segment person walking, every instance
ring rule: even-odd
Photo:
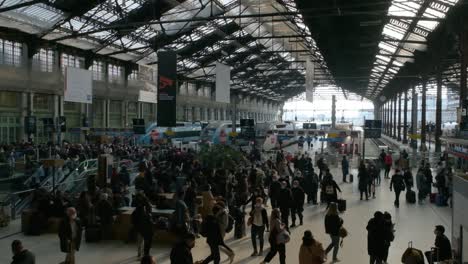
[[[270,232],[269,236],[270,250],[266,257],[261,263],[262,264],[269,263],[276,255],[278,252],[280,260],[280,264],[286,264],[286,252],[285,241],[281,241],[281,239],[278,239],[281,233],[284,232],[285,225],[281,223],[281,214],[280,210],[276,208],[272,211],[270,219]]]
[[[281,184],[278,180],[278,176],[276,171],[273,171],[272,180],[269,187],[269,195],[272,208],[276,208],[278,207],[278,203],[281,190]]]
[[[202,236],[206,237],[206,241],[210,248],[210,255],[200,263],[205,264],[212,262],[215,264],[220,264],[220,247],[223,243],[223,238],[221,232],[220,224],[215,216],[220,209],[216,204],[212,209],[212,214],[207,215],[202,224],[201,231]]]
[[[263,256],[264,237],[265,228],[268,232],[269,228],[269,225],[267,212],[263,205],[263,199],[258,196],[254,207],[250,213],[250,219],[249,223],[251,224],[251,236],[252,244],[254,251],[250,256]],[[259,241],[259,251],[257,251],[257,237]]]
[[[416,175],[416,184],[418,191],[418,201],[421,205],[426,198],[428,194],[427,190],[428,190],[426,182],[426,179],[423,168],[421,167],[420,167],[417,172]],[[431,186],[429,184],[429,191]]]
[[[367,169],[363,161],[361,161],[361,163],[359,167],[358,178],[359,180],[358,185],[360,193],[360,200],[363,200],[363,194],[365,194],[365,197],[367,201],[369,198],[368,188],[369,176]]]
[[[75,252],[79,251],[82,237],[82,228],[81,221],[77,217],[77,213],[75,207],[70,207],[66,209],[66,216],[61,222],[59,228],[58,235],[60,239],[60,247],[62,252],[66,253],[64,264],[75,264]]]
[[[399,199],[401,192],[405,190],[405,182],[400,170],[398,169],[396,169],[395,173],[392,177],[390,185],[390,191],[392,191],[392,187],[395,192],[395,200],[394,204],[398,209],[399,207]]]
[[[227,210],[223,201],[218,201],[213,209],[213,213],[215,216],[220,228],[220,231],[222,239],[220,246],[220,250],[224,252],[228,257],[231,263],[233,262],[235,255],[233,250],[225,244],[224,240],[228,226],[229,222],[229,213]]]
[[[330,203],[334,202],[335,204],[338,200],[338,190],[341,194],[342,191],[337,184],[333,179],[333,176],[327,170],[326,174],[327,173],[322,182],[322,191],[324,194],[323,199],[324,197],[327,204],[327,209],[329,208],[330,204]],[[325,201],[320,201],[323,202]]]
[[[339,244],[340,238],[339,234],[340,230],[343,225],[343,220],[339,217],[338,213],[337,204],[335,203],[330,203],[328,211],[325,218],[325,229],[326,233],[330,236],[331,240],[330,245],[326,248],[325,252],[326,256],[333,248],[333,264],[340,261],[337,257],[339,249]]]
[[[393,163],[393,159],[391,153],[388,151],[384,159],[385,169],[384,179],[385,178],[389,179],[389,174]]]
[[[319,184],[319,179],[317,174],[315,173],[313,168],[310,168],[310,169],[306,171],[304,181],[304,190],[307,194],[307,203],[311,203],[312,202],[315,206],[317,203],[317,195]]]
[[[310,229],[304,232],[303,239],[302,237],[303,242],[300,248],[299,255],[299,264],[321,264],[325,263],[325,252],[321,243],[315,240]]]
[[[281,218],[282,222],[285,226],[286,230],[290,231],[289,230],[289,218],[291,207],[292,209],[293,200],[290,188],[289,188],[286,180],[281,181],[281,190],[279,196],[278,205],[281,212]]]
[[[177,242],[171,250],[170,257],[171,264],[201,264],[201,261],[199,261],[193,262],[193,257],[191,251],[192,249],[195,245],[195,241],[196,239],[194,234],[190,233],[187,233],[183,236],[181,241]]]
[[[303,215],[305,198],[305,194],[301,186],[300,185],[298,180],[294,180],[293,183],[293,188],[291,189],[293,201],[292,204],[291,213],[292,223],[291,228],[292,228],[296,226],[296,214],[299,218],[299,225],[303,225]]]
[[[23,247],[22,242],[19,240],[14,240],[11,245],[13,256],[11,264],[35,264],[35,257],[33,253]]]
[[[346,178],[349,173],[349,162],[346,156],[347,155],[344,155],[342,160],[341,162],[343,178],[343,182],[346,183],[347,183],[347,182]]]
[[[138,237],[137,246],[138,244],[137,253],[137,257],[140,258],[149,255],[150,250],[152,245],[153,233],[153,222],[151,214],[151,206],[145,195],[140,191],[135,198],[135,209],[132,214],[132,224],[134,229],[137,233]]]
[[[386,259],[386,251],[388,255],[388,248],[390,244],[389,231],[386,224],[383,213],[379,211],[374,213],[374,218],[370,219],[366,228],[368,232],[368,253],[370,257],[370,264],[383,264]]]
[[[312,139],[312,138],[309,134],[306,139],[309,151],[310,149],[311,151],[311,145],[313,148]]]

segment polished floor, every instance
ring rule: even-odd
[[[414,247],[424,250],[429,249],[434,242],[433,227],[438,224],[444,225],[450,235],[451,209],[438,207],[428,203],[423,205],[413,204],[406,204],[403,193],[399,210],[393,206],[394,195],[389,189],[389,180],[384,180],[381,186],[377,188],[377,198],[366,201],[360,201],[356,181],[352,184],[341,183],[340,168],[333,168],[332,172],[343,191],[343,196],[347,201],[348,210],[342,215],[346,227],[350,234],[345,240],[338,257],[342,263],[351,264],[368,263],[366,224],[376,210],[387,211],[391,213],[394,219],[396,232],[396,237],[391,246],[388,264],[401,263],[401,255],[407,247],[409,241],[413,242]],[[92,264],[96,263],[109,264],[123,264],[138,263],[136,259],[136,249],[134,244],[125,244],[119,241],[105,241],[98,244],[89,244],[83,243],[82,248],[77,255],[77,264]],[[10,263],[11,255],[10,244],[13,239],[22,239],[27,248],[36,254],[38,264],[60,263],[64,257],[60,252],[57,235],[50,234],[37,237],[27,237],[21,234],[16,234],[0,240],[0,263]],[[325,206],[306,206],[303,226],[292,229],[291,240],[287,245],[287,264],[293,264],[298,263],[298,254],[302,236],[305,230],[310,229],[316,238],[326,246],[331,241],[324,231],[324,224]],[[231,233],[227,238],[227,244],[236,251],[235,263],[244,264],[261,263],[262,257],[251,257],[252,247],[249,235],[241,239],[234,240]],[[169,257],[170,247],[162,245],[155,245],[150,252],[156,257],[158,264],[170,264]],[[209,254],[209,249],[204,239],[197,239],[197,245],[193,250],[194,260],[201,260]],[[227,263],[227,257],[221,253],[223,263]],[[279,263],[277,256],[271,263]],[[17,224],[8,229],[19,228]],[[0,229],[0,235],[6,231]],[[265,248],[268,252],[268,243]],[[358,174],[354,170],[354,175]]]

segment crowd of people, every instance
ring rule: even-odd
[[[325,159],[319,156],[315,163],[307,152],[291,155],[280,150],[273,154],[261,153],[254,148],[250,153],[240,150],[242,159],[233,168],[210,167],[200,161],[194,151],[169,147],[155,147],[147,148],[108,144],[99,146],[72,145],[56,151],[60,157],[95,157],[105,153],[129,158],[136,163],[137,175],[134,180],[126,166],[116,168],[112,176],[104,186],[89,176],[86,190],[76,199],[60,192],[49,194],[39,191],[32,205],[43,218],[53,216],[63,218],[59,230],[61,250],[66,253],[65,263],[75,263],[74,256],[81,244],[81,231],[98,226],[102,238],[109,237],[111,227],[120,207],[130,205],[135,208],[132,215],[133,232],[137,234],[137,255],[142,263],[152,263],[156,260],[151,255],[155,221],[152,215],[152,207],[165,207],[158,198],[160,193],[175,193],[176,199],[173,215],[168,226],[179,237],[171,250],[170,259],[173,264],[192,264],[221,263],[221,251],[227,255],[231,264],[235,259],[235,251],[225,243],[226,233],[234,232],[235,239],[245,237],[249,226],[252,246],[251,256],[261,258],[261,263],[269,263],[277,254],[281,264],[286,263],[286,246],[295,227],[304,224],[303,213],[305,205],[316,206],[326,203],[327,211],[324,220],[324,232],[330,236],[330,243],[325,249],[310,230],[304,232],[302,245],[299,251],[299,264],[324,263],[332,251],[331,262],[339,262],[340,241],[348,234],[340,214],[347,208],[342,206],[342,192]],[[408,193],[414,185],[407,152],[402,152],[395,165],[391,154],[383,151],[379,159],[359,162],[357,178],[361,201],[376,198],[376,189],[381,185],[381,170],[385,178],[390,178],[390,172],[395,166],[389,188],[395,192],[395,206],[399,208],[399,195],[406,189]],[[396,236],[390,213],[377,211],[368,224],[368,251],[371,264],[386,264],[390,245]],[[423,161],[416,176],[419,200],[421,204],[427,196],[431,196],[432,173],[427,161]],[[437,173],[435,185],[443,197],[450,197],[448,187],[450,168],[441,160]],[[199,237],[205,237],[211,253],[204,259],[194,262],[191,251]],[[344,183],[353,181],[348,157],[344,156],[341,162],[342,175]],[[445,251],[448,247],[442,229],[438,227],[436,246],[442,243]],[[266,232],[270,248],[265,255],[264,239]],[[202,203],[198,200],[197,196],[202,196]]]

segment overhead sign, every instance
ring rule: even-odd
[[[64,101],[68,102],[83,103],[92,104],[92,87],[93,83],[92,78],[92,72],[87,70],[76,68],[70,67],[66,68],[65,78]]]
[[[157,102],[157,93],[153,92],[146,91],[142,90],[139,91],[139,96],[138,101],[141,102],[152,103],[156,104]]]
[[[365,120],[365,128],[370,128],[381,129],[382,127],[382,121],[380,120]]]
[[[364,138],[381,138],[381,129],[379,128],[365,128],[364,131]]]
[[[409,137],[411,139],[415,139],[413,140],[420,139],[421,139],[421,135],[419,134],[410,134]]]
[[[306,80],[305,85],[306,85],[305,89],[306,95],[306,101],[313,103],[314,83],[314,73],[315,69],[314,64],[309,57],[306,60]]]
[[[165,127],[176,127],[176,88],[177,68],[176,53],[172,51],[159,51],[158,54],[158,93],[157,97],[158,101],[157,108],[157,120],[158,126]]]
[[[340,137],[336,138],[320,138],[319,141],[328,142],[343,142],[344,140],[344,138],[339,138]]]
[[[230,91],[231,71],[230,66],[222,64],[223,63],[216,62],[216,90],[215,97],[217,102],[228,103],[230,103]]]

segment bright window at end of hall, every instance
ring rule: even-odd
[[[33,57],[34,65],[36,69],[41,71],[44,72],[53,72],[54,66],[55,52],[51,49],[43,49],[41,48]]]

